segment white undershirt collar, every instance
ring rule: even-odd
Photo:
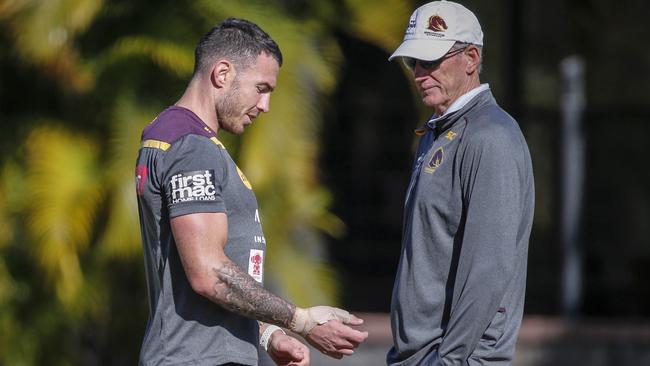
[[[478,94],[484,91],[489,89],[489,83],[484,83],[462,95],[452,103],[448,109],[444,112],[442,116],[437,116],[435,113],[428,122],[428,124],[435,123],[439,119],[451,113],[459,110],[463,107],[470,101]]]

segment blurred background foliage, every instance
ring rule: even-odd
[[[401,65],[385,61],[400,41],[412,10],[426,1],[372,0],[218,0],[0,0],[0,307],[0,365],[122,365],[135,363],[147,317],[146,297],[134,187],[134,165],[142,128],[181,95],[191,74],[195,43],[208,29],[230,15],[258,22],[278,43],[286,57],[270,107],[242,137],[219,136],[252,183],[258,198],[269,249],[266,274],[267,287],[303,306],[321,303],[340,304],[352,310],[387,312],[399,251],[403,201],[415,140],[412,130],[430,113],[422,108]],[[650,225],[650,172],[644,158],[650,155],[650,114],[648,94],[650,53],[637,42],[650,36],[645,20],[650,8],[649,2],[638,0],[614,7],[606,0],[490,1],[462,0],[481,20],[486,42],[482,80],[489,82],[498,101],[519,121],[530,146],[536,177],[537,204],[531,244],[526,314],[560,314],[561,248],[558,240],[560,91],[559,62],[568,55],[579,54],[587,61],[587,106],[584,131],[587,139],[585,206],[581,227],[585,274],[582,315],[637,318],[650,316]]]

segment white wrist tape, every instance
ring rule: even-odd
[[[324,324],[331,320],[338,320],[346,324],[350,322],[351,315],[347,311],[333,307],[327,306],[316,306],[305,309],[296,307],[293,318],[290,324],[290,330],[303,336],[306,336],[315,326]]]
[[[271,336],[275,331],[279,330],[284,334],[286,334],[283,329],[277,326],[273,325],[268,325],[265,330],[260,337],[259,342],[260,346],[266,351],[268,351],[268,344]]]

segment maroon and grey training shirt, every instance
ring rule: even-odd
[[[186,214],[224,212],[228,218],[228,238],[225,250],[227,256],[260,283],[263,279],[264,256],[266,244],[259,217],[257,201],[250,183],[236,165],[213,131],[201,119],[188,109],[174,106],[163,111],[142,133],[142,141],[136,164],[136,186],[148,290],[150,313],[140,355],[140,365],[212,365],[232,362],[247,365],[257,365],[258,325],[256,321],[230,312],[193,291],[183,269],[171,230],[170,219]]]

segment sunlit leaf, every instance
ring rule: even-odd
[[[144,36],[133,36],[120,39],[114,46],[106,51],[100,58],[96,65],[94,65],[95,72],[101,72],[106,66],[129,57],[143,57],[149,59],[155,64],[176,74],[181,77],[188,77],[192,74],[194,63],[194,48],[172,42]]]
[[[30,235],[34,240],[34,255],[44,270],[48,278],[55,286],[57,294],[62,301],[69,303],[73,301],[83,283],[83,276],[78,253],[87,249],[91,238],[94,218],[101,199],[102,176],[97,163],[97,144],[87,137],[74,135],[64,130],[53,127],[43,127],[33,131],[27,139],[27,152],[28,150],[26,185],[29,194],[25,197],[28,208],[27,224]]]
[[[0,6],[0,16],[6,13],[9,27],[13,36],[16,48],[25,60],[39,66],[48,74],[61,82],[64,87],[79,90],[87,90],[94,81],[84,66],[74,43],[75,37],[90,25],[103,5],[103,0],[53,0],[41,1],[33,0],[31,1],[9,1]]]

